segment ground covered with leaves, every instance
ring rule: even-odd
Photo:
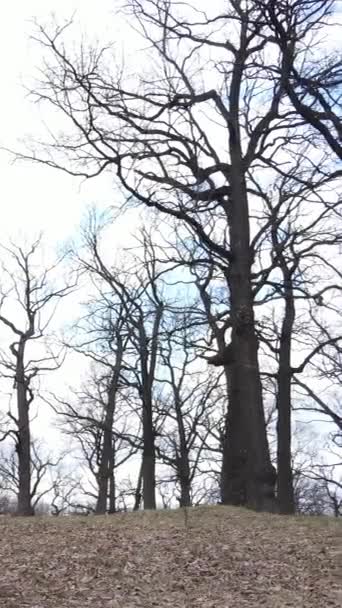
[[[221,507],[211,507],[169,512],[122,514],[103,517],[74,517],[25,519],[0,517],[0,608],[190,608],[296,607],[319,608],[338,607],[342,606],[342,527],[339,522],[326,518],[294,518],[257,514],[240,509]]]

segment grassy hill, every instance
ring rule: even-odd
[[[184,511],[126,514],[103,517],[77,517],[24,519],[0,517],[0,608],[196,608],[251,608],[258,607],[275,608],[296,607],[319,608],[338,607],[342,606],[342,527],[340,522],[325,518],[294,518],[258,514],[240,509],[221,507],[208,507]]]

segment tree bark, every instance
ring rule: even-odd
[[[190,507],[192,506],[191,493],[191,484],[188,478],[181,478],[180,481],[181,489],[181,493],[179,502],[179,506],[182,507]]]
[[[143,495],[144,509],[156,510],[156,498],[155,494],[156,484],[156,475],[155,432],[153,418],[153,386],[158,355],[159,339],[159,330],[163,312],[163,304],[157,300],[156,305],[152,334],[150,342],[150,349],[148,349],[148,342],[142,317],[139,324],[141,367],[141,384],[142,410],[143,436],[143,460],[142,465],[143,487]]]
[[[113,459],[114,455],[113,448],[113,426],[115,407],[123,353],[123,345],[119,334],[117,337],[117,350],[116,361],[108,390],[108,397],[105,415],[102,449],[98,474],[98,496],[95,511],[96,514],[106,514],[108,497],[108,489],[111,485],[111,481],[114,473],[114,464]],[[112,503],[111,508],[114,508]]]
[[[239,470],[245,467],[246,453],[246,447],[244,444],[244,432],[236,433],[236,429],[243,429],[243,420],[239,420],[239,413],[241,419],[241,413],[237,407],[233,408],[233,402],[230,365],[224,366],[226,379],[228,399],[228,405],[225,420],[225,424],[222,451],[221,482],[221,500],[222,504],[244,505],[246,502],[246,489],[244,476],[239,474]],[[235,433],[231,432],[235,429]]]
[[[29,415],[29,406],[26,383],[24,363],[25,341],[21,338],[18,346],[16,370],[17,396],[18,422],[18,440],[17,444],[19,484],[18,493],[17,514],[23,516],[29,516],[34,515],[34,510],[31,503],[31,445]]]
[[[233,416],[236,410],[232,408],[231,377],[230,364],[224,364],[224,370],[228,401],[224,424],[224,431],[222,445],[222,460],[220,480],[220,496],[222,504],[244,504],[245,498],[245,492],[243,480],[237,475],[232,473],[233,461],[234,455],[238,455],[239,451],[241,455],[239,461],[235,460],[237,468],[244,452],[241,435],[238,439],[239,445],[234,447],[234,438],[229,429],[240,427],[239,420],[233,420]],[[219,351],[224,358],[225,343],[223,338],[217,340]]]
[[[109,486],[109,513],[112,514],[116,512],[116,489],[115,466],[115,443],[113,440],[112,445],[111,456],[109,464],[110,473]]]
[[[156,486],[155,467],[155,441],[152,412],[152,404],[149,398],[143,402],[143,468],[143,495],[144,509],[156,509],[156,503],[155,490]]]
[[[253,259],[253,253],[250,248],[250,234],[248,202],[239,127],[239,103],[243,69],[245,58],[243,54],[244,41],[242,40],[240,54],[235,60],[231,84],[229,103],[230,114],[229,131],[229,146],[231,162],[230,183],[231,192],[229,212],[229,227],[231,251],[231,261],[228,274],[232,328],[232,341],[233,363],[230,368],[231,390],[231,400],[229,416],[230,438],[229,457],[227,465],[228,486],[227,499],[231,504],[242,504],[258,510],[275,510],[275,472],[271,464],[265,425],[262,392],[258,359],[258,347],[255,329],[251,275],[251,266]]]
[[[175,383],[175,379],[173,376],[173,385],[177,423],[179,439],[179,455],[176,455],[177,471],[177,475],[180,485],[181,493],[179,501],[180,507],[187,507],[191,506],[191,478],[188,447],[187,445],[181,401],[178,388]]]
[[[98,496],[95,510],[95,514],[105,514],[107,510],[108,488],[111,472],[110,463],[112,448],[112,429],[113,419],[111,416],[109,411],[107,409],[101,456],[99,468],[97,476],[98,488]]]
[[[143,460],[139,471],[139,472],[136,489],[135,490],[133,511],[138,511],[140,508],[142,496],[142,491],[141,493],[142,488],[143,470]]]
[[[107,426],[108,423],[107,418],[107,412],[103,439],[103,443],[100,463],[97,476],[98,488],[98,494],[95,512],[97,515],[106,513],[107,507],[108,489],[108,485],[110,474],[109,464],[111,448],[112,444],[111,439],[111,434],[112,432],[111,427]]]
[[[283,270],[284,278],[285,304],[285,309],[281,332],[279,354],[279,362],[277,394],[277,409],[278,413],[277,428],[277,466],[278,470],[277,487],[277,494],[280,512],[284,514],[294,514],[295,508],[291,455],[291,342],[295,313],[294,299],[290,272]]]

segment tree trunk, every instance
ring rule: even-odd
[[[106,427],[104,431],[103,443],[100,462],[99,468],[97,476],[98,490],[98,494],[97,501],[95,509],[95,514],[99,515],[101,514],[105,514],[107,509],[108,485],[110,475],[109,468],[109,463],[111,448],[111,433],[108,432]]]
[[[155,432],[153,420],[153,384],[155,380],[155,374],[158,354],[159,340],[159,330],[163,312],[163,304],[158,300],[155,312],[152,335],[150,341],[150,346],[148,350],[148,342],[144,325],[143,318],[140,319],[139,329],[141,353],[141,392],[142,402],[143,442],[143,457],[142,466],[143,488],[143,495],[144,509],[156,510],[156,498],[155,494],[156,484],[156,475]]]
[[[180,507],[189,507],[192,505],[191,496],[191,476],[190,471],[189,456],[188,451],[186,446],[183,446],[183,452],[182,447],[178,458],[177,459],[177,475],[180,485],[181,495],[180,493],[179,503]]]
[[[110,478],[110,464],[112,449],[112,433],[113,415],[112,408],[107,407],[104,427],[103,440],[100,462],[97,478],[98,486],[98,496],[95,510],[95,514],[105,514],[107,510],[108,487]]]
[[[30,435],[29,408],[24,367],[24,343],[20,342],[18,347],[16,380],[17,386],[18,431],[18,441],[16,446],[18,457],[18,471],[19,483],[17,511],[18,515],[27,516],[34,515],[34,510],[31,503],[31,444]]]
[[[246,450],[244,446],[244,440],[243,421],[239,419],[239,409],[233,407],[230,366],[224,367],[226,377],[228,400],[228,405],[225,420],[225,425],[222,449],[221,486],[221,500],[222,504],[244,505],[246,502],[246,486],[244,476],[238,473],[245,468]],[[232,433],[231,429],[240,429],[241,433]]]
[[[189,479],[185,477],[184,478],[180,478],[181,496],[180,494],[179,505],[181,507],[190,507],[192,506],[191,495],[191,484]]]
[[[233,504],[242,504],[258,510],[275,510],[275,494],[274,490],[276,475],[271,463],[266,432],[258,357],[258,347],[255,329],[251,275],[251,265],[253,261],[253,253],[250,248],[249,211],[239,125],[239,108],[240,92],[245,59],[244,49],[246,44],[245,33],[241,32],[241,48],[234,64],[229,97],[229,147],[231,166],[228,178],[231,191],[227,212],[230,238],[231,260],[227,276],[230,294],[230,303],[232,327],[232,342],[233,362],[230,367],[231,399],[229,418],[230,437],[229,446],[230,459],[227,463],[228,491],[227,500]]]
[[[108,489],[110,487],[113,474],[114,464],[113,460],[114,456],[113,447],[113,424],[117,393],[123,354],[123,347],[120,335],[117,335],[117,343],[118,347],[115,366],[113,370],[112,377],[108,389],[108,398],[106,408],[104,425],[103,442],[97,480],[98,484],[98,496],[95,511],[96,514],[105,514],[107,509]]]
[[[226,505],[230,503],[230,497],[234,494],[243,494],[243,488],[239,492],[237,489],[233,492],[230,487],[229,464],[231,458],[229,440],[230,440],[229,431],[231,424],[230,418],[231,412],[231,396],[230,391],[231,391],[229,371],[229,366],[224,364],[224,372],[226,379],[227,392],[228,400],[227,409],[224,422],[224,429],[221,447],[222,447],[222,460],[220,480],[220,488],[221,504]],[[220,349],[219,343],[218,345]]]
[[[230,440],[228,449],[230,454],[227,473],[230,487],[228,498],[232,504],[242,504],[260,510],[275,510],[275,472],[271,464],[267,439],[257,349],[257,338],[255,333],[253,303],[250,272],[249,228],[248,207],[244,179],[241,173],[231,179],[232,190],[231,235],[232,262],[229,271],[229,283],[231,303],[233,362],[230,368],[231,388],[231,403],[229,409]]]
[[[180,485],[181,493],[179,501],[181,507],[187,507],[191,506],[191,478],[189,458],[189,453],[186,438],[183,415],[180,396],[178,387],[175,383],[175,379],[173,377],[173,386],[177,423],[179,439],[179,456],[176,454],[177,468],[177,475]]]
[[[112,443],[111,456],[109,464],[110,475],[109,482],[109,513],[114,514],[116,511],[116,490],[115,467],[115,442],[112,436]]]
[[[143,470],[143,463],[142,463],[140,468],[138,477],[137,484],[134,496],[134,502],[133,511],[137,511],[141,508],[140,507],[142,496],[142,491],[141,493],[142,488]]]
[[[142,466],[143,472],[143,495],[144,509],[156,509],[155,486],[156,488],[155,469],[155,440],[152,415],[152,404],[149,398],[148,400],[144,400],[143,409],[143,462]]]
[[[285,305],[285,309],[280,339],[278,381],[277,392],[277,409],[278,413],[277,428],[277,466],[278,470],[277,487],[277,493],[280,512],[284,514],[293,514],[295,511],[291,454],[291,340],[295,315],[295,311],[291,277],[289,271],[283,271],[284,275]]]
[[[246,475],[241,473],[246,467],[247,449],[245,439],[244,421],[243,421],[241,409],[233,406],[232,383],[232,377],[233,353],[231,344],[227,349],[223,335],[218,331],[216,337],[218,349],[218,355],[216,358],[224,368],[226,382],[228,401],[222,445],[222,461],[220,481],[221,504],[245,505],[247,501],[246,479]],[[236,429],[233,434],[230,429]]]

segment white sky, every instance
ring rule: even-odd
[[[17,148],[19,139],[40,130],[38,109],[28,100],[23,84],[30,85],[40,61],[40,50],[29,38],[34,30],[33,17],[42,22],[48,22],[54,10],[58,20],[69,17],[77,10],[77,16],[82,24],[90,23],[93,32],[109,34],[106,24],[111,21],[108,17],[115,3],[111,0],[102,0],[98,3],[85,0],[14,0],[2,6],[0,24],[0,56],[1,78],[0,117],[1,117],[0,146]],[[27,163],[13,163],[7,153],[0,151],[0,198],[2,210],[0,232],[0,242],[4,241],[9,235],[13,238],[18,234],[29,236],[43,230],[52,244],[59,242],[75,232],[83,212],[87,205],[95,203],[110,204],[114,196],[109,178],[81,184],[73,178],[48,168]]]
[[[60,247],[66,240],[75,235],[88,207],[94,204],[104,208],[115,203],[116,193],[110,176],[82,183],[66,174],[33,163],[19,162],[14,163],[8,153],[0,150],[0,202],[1,206],[0,243],[6,244],[10,238],[15,242],[30,244],[40,231],[44,232],[44,243],[53,250]],[[58,22],[71,17],[76,10],[76,19],[84,26],[90,25],[92,34],[110,39],[113,32],[113,19],[108,18],[115,5],[115,0],[103,0],[97,3],[86,0],[13,0],[0,8],[0,67],[1,79],[0,114],[0,146],[18,150],[19,140],[30,134],[36,135],[41,129],[39,110],[27,97],[25,88],[31,84],[41,61],[41,50],[29,38],[34,32],[33,18],[42,23],[48,23],[54,12]],[[132,227],[132,217],[121,219],[115,230],[115,244],[118,245]],[[69,359],[68,374],[71,383],[78,383],[82,371],[77,363]],[[40,407],[38,424],[41,430],[45,429],[50,417],[46,407]],[[62,372],[55,372],[51,377],[52,388],[58,381],[60,387]],[[71,298],[62,308],[67,319],[69,305],[74,309],[75,299]],[[8,398],[2,394],[1,399],[4,411],[8,409]],[[69,382],[63,369],[63,386]],[[4,349],[8,343],[8,333],[6,335]]]

